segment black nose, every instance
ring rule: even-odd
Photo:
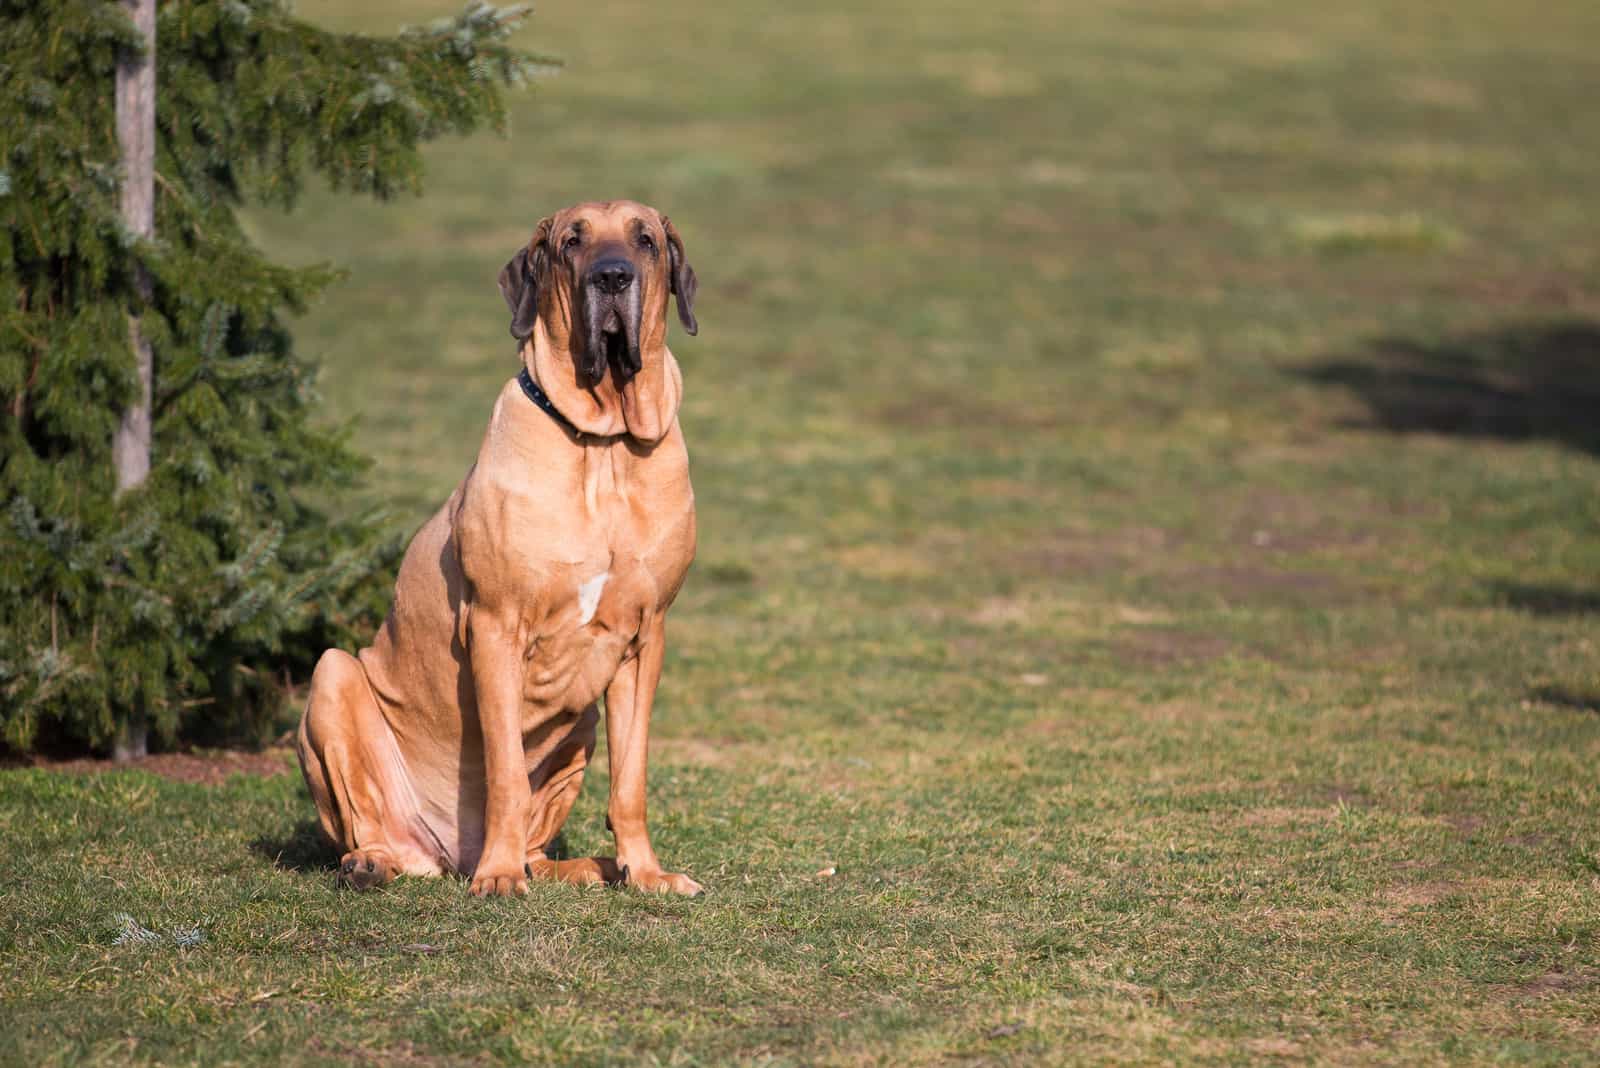
[[[635,275],[632,265],[626,260],[613,258],[597,262],[590,270],[588,277],[589,284],[607,293],[616,294],[625,290],[633,283]]]

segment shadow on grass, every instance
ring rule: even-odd
[[[281,870],[308,873],[332,872],[337,868],[338,852],[323,836],[319,825],[314,820],[306,820],[299,823],[287,837],[259,837],[249,845],[252,852],[270,861]]]
[[[338,868],[339,850],[324,838],[317,822],[313,820],[303,820],[287,836],[277,837],[262,836],[249,843],[251,852],[269,861],[280,870],[307,873],[333,872]],[[545,856],[557,860],[570,859],[572,855],[564,833],[560,832],[545,848]]]
[[[1566,708],[1580,712],[1586,712],[1600,715],[1600,691],[1580,691],[1558,686],[1537,686],[1529,695],[1535,700],[1545,704]]]
[[[1600,615],[1600,589],[1530,584],[1501,581],[1491,584],[1491,589],[1499,601],[1513,608],[1536,616],[1553,617],[1566,617],[1590,615]],[[1596,412],[1596,418],[1600,418],[1600,412]]]
[[[1390,337],[1375,340],[1359,353],[1331,358],[1300,372],[1313,381],[1350,388],[1362,397],[1371,412],[1371,425],[1398,433],[1425,432],[1468,437],[1552,441],[1600,455],[1600,323],[1573,321],[1515,324],[1432,342]]]

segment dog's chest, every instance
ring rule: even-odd
[[[687,567],[687,559],[646,560],[633,551],[607,551],[580,563],[556,569],[549,578],[544,617],[528,649],[524,690],[529,709],[557,708],[574,713],[599,699],[628,655],[635,653],[643,631],[663,607],[664,591],[676,589]]]

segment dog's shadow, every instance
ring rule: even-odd
[[[279,870],[300,873],[320,874],[337,871],[339,856],[337,848],[324,837],[318,822],[308,819],[298,823],[288,835],[279,837],[261,836],[250,843],[249,848],[251,852],[269,861]],[[554,860],[570,859],[572,855],[564,831],[558,833],[545,850],[545,855]]]
[[[268,860],[279,870],[303,873],[325,873],[337,870],[339,855],[335,847],[323,836],[320,826],[313,820],[303,820],[285,837],[262,836],[249,843],[251,852]]]

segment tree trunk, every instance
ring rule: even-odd
[[[156,0],[121,0],[146,45],[143,55],[125,53],[118,58],[115,98],[118,142],[124,170],[120,193],[120,211],[128,232],[146,240],[153,235],[156,75]],[[150,344],[141,329],[139,311],[152,300],[152,281],[142,264],[135,263],[134,272],[138,303],[129,313],[129,332],[139,380],[137,396],[123,413],[113,439],[112,455],[118,495],[143,483],[149,473],[151,460],[153,359]],[[139,717],[120,728],[113,758],[123,761],[147,754],[147,724]]]
[[[148,756],[148,731],[146,722],[140,717],[126,721],[119,725],[113,743],[112,759],[115,764],[122,764]]]

